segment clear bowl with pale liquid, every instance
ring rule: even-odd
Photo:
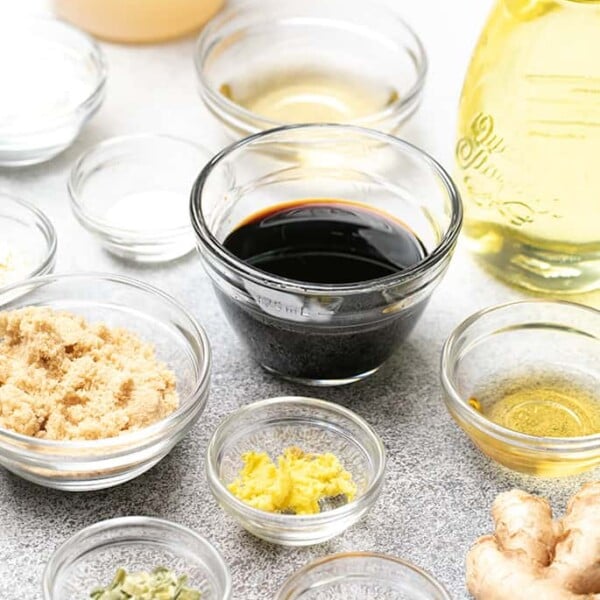
[[[424,49],[417,35],[394,11],[378,4],[339,0],[261,0],[259,10],[255,3],[248,3],[225,10],[208,24],[199,38],[195,58],[202,99],[210,111],[235,138],[291,123],[351,123],[393,133],[414,113],[420,103],[427,69],[427,61]]]
[[[600,311],[573,303],[553,301],[531,300],[496,306],[476,313],[457,327],[448,339],[442,352],[441,377],[447,408],[454,419],[482,452],[499,463],[513,470],[543,476],[562,476],[589,470],[600,464],[600,345]]]
[[[568,0],[497,0],[476,49],[466,78],[460,107],[458,139],[456,147],[457,180],[465,205],[465,234],[471,249],[494,275],[526,288],[548,293],[577,293],[600,287],[600,170],[597,163],[600,141],[600,3],[596,1]]]

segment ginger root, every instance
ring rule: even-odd
[[[476,600],[600,600],[600,482],[586,484],[569,502],[565,516],[560,520],[553,520],[551,508],[547,500],[516,490],[500,494],[493,503],[492,514],[496,533],[480,538],[471,549],[467,557],[467,587]]]

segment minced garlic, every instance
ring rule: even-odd
[[[308,454],[297,448],[292,447],[284,450],[283,455],[278,457],[276,466],[267,453],[247,452],[242,457],[244,465],[238,478],[229,485],[228,489],[238,498],[253,507],[264,511],[286,513],[299,515],[306,514],[315,514],[321,512],[321,500],[344,496],[347,503],[356,497],[357,488],[350,473],[344,469],[339,460],[334,454]]]
[[[26,435],[53,440],[89,440],[111,437],[143,428],[164,418],[179,406],[174,373],[156,359],[152,345],[142,341],[132,332],[119,328],[110,328],[103,324],[90,324],[80,316],[43,307],[29,307],[0,313],[0,426]]]

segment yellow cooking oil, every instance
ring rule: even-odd
[[[455,149],[457,183],[461,189],[466,211],[465,231],[470,247],[493,273],[516,284],[546,293],[586,291],[600,287],[600,137],[600,0],[497,0],[476,48],[464,85],[459,114],[458,137]]]
[[[505,381],[480,390],[469,399],[469,404],[493,423],[516,432],[540,438],[572,438],[582,438],[600,434],[600,394],[595,383],[551,374],[535,373],[510,377]],[[589,469],[600,461],[600,457],[595,453],[582,452],[578,455],[564,455],[559,452],[539,452],[534,455],[516,445],[508,444],[500,437],[484,437],[480,431],[471,430],[472,437],[484,452],[499,462],[517,470],[545,476],[567,475]]]
[[[279,70],[262,74],[250,73],[247,78],[237,78],[233,81],[223,83],[220,87],[221,94],[245,109],[267,119],[281,123],[299,123],[326,122],[345,123],[355,121],[369,117],[384,110],[399,99],[399,94],[388,82],[372,77],[365,73],[343,72],[337,69],[322,69],[291,66],[284,70]]]
[[[600,399],[587,390],[567,383],[557,383],[545,384],[541,382],[531,383],[526,381],[521,385],[501,395],[493,401],[482,407],[476,398],[471,398],[471,405],[492,421],[506,428],[529,435],[540,437],[582,437],[600,433]]]

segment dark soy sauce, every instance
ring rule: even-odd
[[[349,284],[372,280],[395,274],[421,261],[426,253],[421,241],[400,222],[367,207],[340,202],[305,201],[276,207],[253,216],[243,223],[226,238],[224,246],[240,259],[257,268],[271,274],[301,282],[321,284]]]
[[[366,282],[397,274],[423,260],[427,252],[417,236],[401,222],[368,207],[338,200],[306,200],[280,205],[252,216],[237,227],[223,242],[224,247],[244,262],[267,273],[305,284],[325,284],[336,285]],[[297,318],[292,307],[283,307],[279,313],[266,308],[264,312],[243,305],[221,293],[219,297],[226,311],[256,360],[268,369],[287,376],[303,379],[345,379],[369,372],[381,365],[413,327],[424,306],[424,302],[387,315],[383,312],[390,299],[382,296],[390,291],[376,290],[348,296],[321,295],[318,300],[325,305],[342,302],[341,314],[348,317],[342,325],[326,318],[316,320]],[[270,305],[269,291],[265,288],[263,306]]]

